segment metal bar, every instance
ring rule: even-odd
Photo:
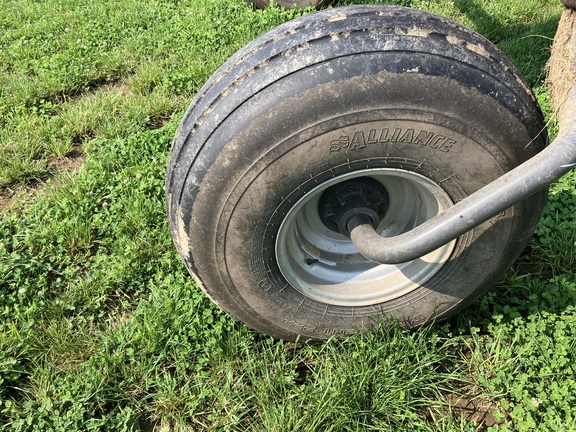
[[[352,241],[362,255],[372,261],[384,264],[396,264],[416,259],[440,247],[479,225],[518,202],[545,188],[576,167],[576,86],[572,86],[562,112],[566,115],[561,117],[561,129],[556,139],[545,150],[471,195],[447,210],[404,234],[386,238],[380,236],[371,225],[365,224],[354,227],[350,234]]]

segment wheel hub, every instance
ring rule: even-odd
[[[322,195],[319,202],[319,216],[326,227],[350,238],[350,231],[356,226],[362,224],[371,224],[375,229],[384,217],[389,207],[389,199],[387,190],[381,183],[369,177],[360,177],[341,182],[328,188]]]

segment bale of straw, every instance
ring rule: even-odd
[[[570,90],[576,82],[576,10],[565,8],[561,17],[551,50],[551,56],[547,65],[547,79],[550,90],[550,94],[555,110],[560,114],[560,120],[562,120],[562,111],[568,108],[566,102],[568,98],[568,94]]]

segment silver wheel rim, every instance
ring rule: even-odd
[[[382,183],[388,192],[391,206],[376,230],[383,236],[390,237],[406,232],[453,205],[451,198],[438,184],[420,174],[398,169],[369,169],[357,171],[336,177],[318,186],[309,192],[289,210],[281,224],[276,241],[276,255],[279,268],[285,279],[297,290],[307,297],[326,304],[341,306],[367,306],[389,301],[414,291],[436,274],[449,259],[455,246],[456,240],[416,260],[396,265],[383,265],[369,261],[360,254],[349,238],[326,227],[319,218],[318,202],[323,192],[334,184],[357,177],[370,177]]]

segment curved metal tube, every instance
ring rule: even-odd
[[[440,247],[479,225],[518,202],[543,189],[576,167],[576,86],[570,90],[569,98],[562,111],[568,118],[561,118],[561,130],[557,137],[545,150],[456,204],[447,210],[409,231],[397,236],[385,238],[380,236],[370,224],[358,225],[351,230],[350,234],[352,241],[362,255],[372,261],[384,264],[398,264],[416,259]]]

